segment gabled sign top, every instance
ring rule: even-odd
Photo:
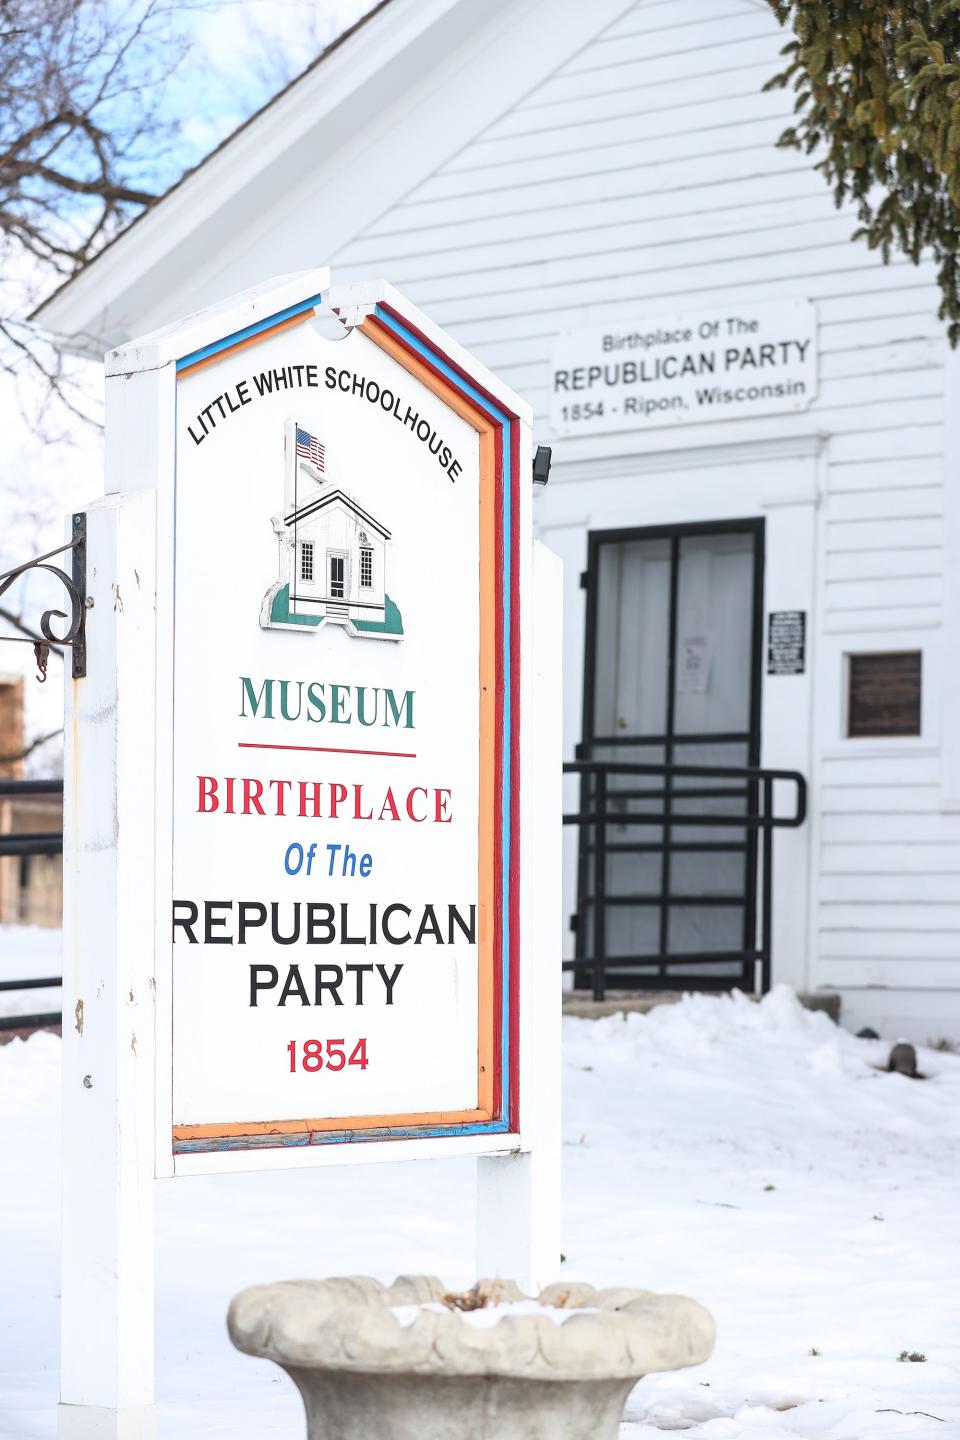
[[[533,412],[526,402],[384,279],[338,285],[326,266],[271,279],[195,313],[179,324],[163,327],[107,352],[105,363],[107,377],[135,374],[174,363],[179,371],[217,353],[256,343],[267,332],[307,318],[325,307],[339,318],[345,330],[360,326],[368,319],[375,318],[378,307],[384,307],[395,319],[408,325],[410,337],[424,341],[435,352],[443,352],[437,371],[447,378],[471,384],[476,400],[492,401],[522,423],[532,426]]]
[[[202,350],[253,335],[280,316],[304,313],[320,305],[324,294],[330,287],[330,269],[324,266],[270,279],[203,309],[181,321],[158,329],[107,352],[105,359],[107,377],[155,369],[196,356]]]

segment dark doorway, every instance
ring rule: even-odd
[[[640,762],[661,766],[755,767],[759,765],[763,571],[763,520],[595,532],[589,536],[583,735],[577,758],[584,761]],[[650,779],[612,773],[606,779],[608,808],[624,818],[606,827],[603,896],[610,986],[649,989],[753,987],[754,966],[743,954],[754,949],[756,937],[757,833],[735,819],[757,808],[752,779],[667,774]],[[594,828],[581,828],[578,903],[575,921],[578,957],[590,954]],[[683,824],[683,816],[717,817],[716,823]],[[590,809],[590,778],[585,776],[581,810]],[[589,973],[574,970],[577,986],[591,983]],[[630,958],[630,968],[618,974],[615,957]]]

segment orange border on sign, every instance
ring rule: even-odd
[[[173,1141],[267,1136],[273,1134],[317,1134],[484,1122],[494,1118],[498,1013],[494,948],[495,860],[496,635],[496,467],[495,424],[378,327],[363,324],[359,330],[470,425],[479,435],[479,579],[480,597],[479,714],[478,875],[478,1108],[469,1110],[291,1120],[173,1125]],[[179,379],[307,319],[307,311],[179,371]]]
[[[266,329],[237,342],[228,348],[205,357],[178,371],[177,376],[178,381],[191,375],[200,370],[223,360],[226,356],[259,343],[280,333],[303,323],[311,317],[312,312],[307,310],[286,319]]]

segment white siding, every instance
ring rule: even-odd
[[[811,841],[817,846],[811,984],[841,987],[852,998],[860,986],[960,987],[960,815],[942,814],[935,703],[944,570],[943,481],[944,342],[931,270],[898,260],[887,268],[851,235],[856,219],[837,210],[807,158],[774,147],[791,111],[791,95],[760,90],[777,68],[784,37],[765,10],[745,0],[642,0],[332,258],[339,275],[384,273],[534,404],[541,440],[548,436],[548,363],[553,336],[562,328],[730,302],[803,297],[817,303],[820,323],[820,393],[808,414],[650,432],[593,443],[597,456],[822,432],[826,439],[826,495],[818,525],[820,604],[811,648],[816,677]],[[845,741],[837,699],[845,651],[924,647],[925,733],[917,743]],[[543,496],[540,514],[589,519],[590,483],[581,480],[582,498]],[[583,440],[556,443],[555,457],[588,458]],[[641,502],[620,523],[645,523]]]

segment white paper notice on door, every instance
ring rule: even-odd
[[[679,694],[703,694],[708,692],[712,665],[712,643],[710,634],[699,634],[682,637],[679,642],[677,690]]]

